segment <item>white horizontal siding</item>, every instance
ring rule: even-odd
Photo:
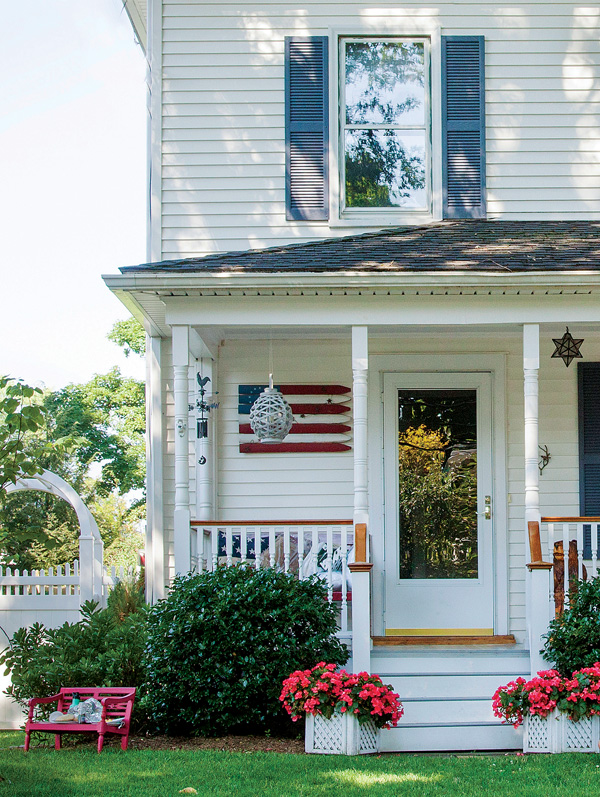
[[[486,36],[486,100],[488,205],[490,218],[515,219],[600,218],[600,195],[596,184],[600,171],[600,18],[597,7],[582,7],[569,3],[530,2],[506,7],[491,3],[414,3],[409,9],[390,2],[264,2],[165,2],[163,6],[163,105],[162,236],[164,257],[192,256],[210,252],[259,247],[366,231],[367,227],[332,227],[327,223],[288,222],[285,218],[284,167],[283,43],[285,35],[325,35],[330,28],[349,31],[362,24],[375,34],[393,21],[409,30],[412,18],[440,24],[444,35],[481,34]],[[390,224],[401,222],[401,216],[390,216]]]

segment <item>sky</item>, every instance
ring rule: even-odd
[[[0,262],[0,372],[55,390],[71,382],[82,382],[117,365],[127,374],[143,378],[143,362],[135,356],[126,359],[106,335],[115,321],[129,316],[127,311],[102,283],[102,273],[116,273],[119,266],[146,262],[146,61],[120,0],[21,0],[3,5],[0,57]]]

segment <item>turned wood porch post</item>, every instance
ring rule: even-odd
[[[165,569],[163,497],[163,421],[162,398],[162,338],[146,335],[146,414],[147,432],[146,439],[147,495],[147,511],[145,562],[146,600],[149,604],[153,604],[165,596]]]
[[[529,531],[537,527],[539,535],[540,519],[538,452],[539,402],[538,397],[539,351],[539,324],[523,324],[524,409],[525,502],[526,557],[529,553]],[[532,674],[543,668],[544,664],[539,652],[542,645],[541,635],[546,632],[548,621],[548,569],[532,567],[530,562],[526,579],[526,612]]]
[[[353,410],[354,446],[354,516],[355,538],[355,563],[349,565],[352,575],[352,655],[354,672],[370,671],[371,629],[370,602],[370,571],[373,565],[369,562],[368,493],[367,425],[368,415],[367,386],[368,374],[368,327],[355,325],[352,329]]]
[[[189,327],[185,325],[173,325],[172,330],[173,364],[174,382],[173,386],[174,396],[174,425],[175,493],[174,526],[174,561],[176,574],[184,574],[189,572],[191,567],[189,486],[190,471],[189,462]]]

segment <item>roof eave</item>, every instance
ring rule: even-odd
[[[167,271],[145,272],[129,272],[118,275],[103,275],[103,280],[111,291],[126,291],[149,290],[160,293],[168,293],[172,290],[230,289],[235,290],[264,288],[301,287],[319,288],[410,287],[450,287],[543,288],[579,287],[582,291],[600,288],[600,271],[584,270],[495,273],[480,271],[431,271],[379,273],[351,270],[353,271],[319,272],[294,271],[282,272],[257,272],[235,271],[171,273]]]

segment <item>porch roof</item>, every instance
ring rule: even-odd
[[[522,272],[574,271],[600,272],[600,222],[586,221],[462,221],[447,221],[416,227],[397,227],[359,235],[337,237],[314,242],[164,261],[120,268],[123,274],[134,272],[201,273],[205,274],[242,273],[286,273],[365,272],[385,274],[408,272],[477,272],[503,274]]]

